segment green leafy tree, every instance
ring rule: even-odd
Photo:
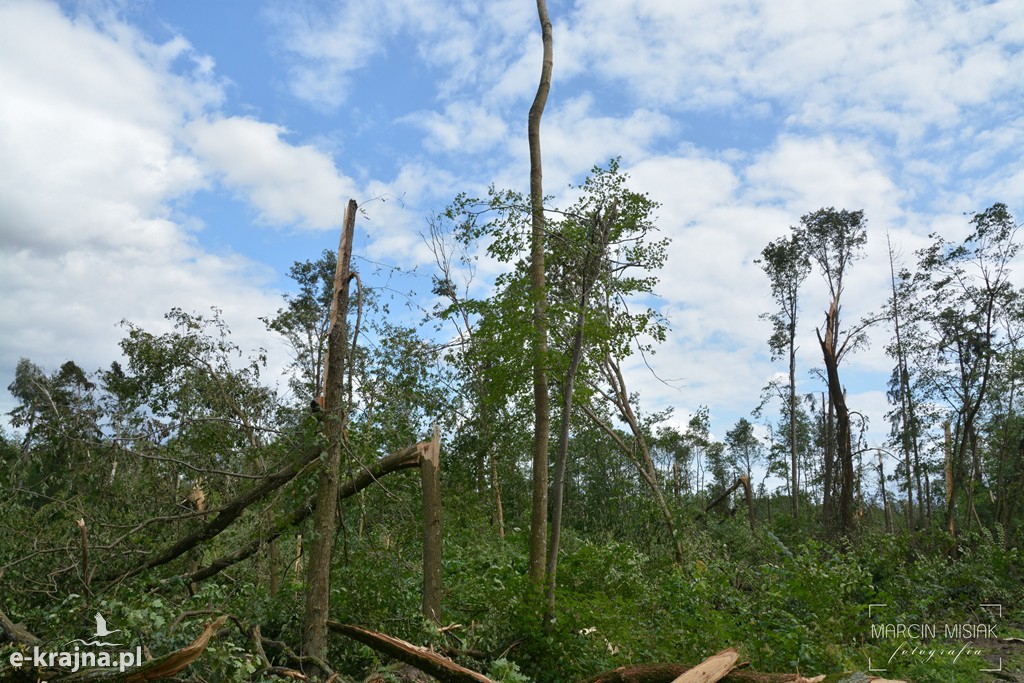
[[[918,268],[914,281],[917,298],[913,311],[923,329],[918,332],[918,368],[933,400],[943,402],[949,409],[953,426],[947,460],[949,488],[947,492],[946,523],[951,535],[956,536],[955,510],[958,497],[965,493],[968,519],[974,516],[975,490],[981,481],[981,460],[978,445],[978,430],[1000,353],[1008,344],[1006,330],[1013,328],[1019,315],[1020,293],[1011,280],[1011,265],[1021,247],[1015,239],[1018,225],[1004,204],[996,204],[971,218],[971,231],[961,243],[952,243],[936,234],[932,234],[932,244],[918,252]]]
[[[336,253],[325,249],[318,260],[295,262],[289,270],[289,275],[298,287],[297,293],[284,295],[286,305],[272,318],[261,318],[269,329],[283,336],[292,351],[292,366],[295,372],[289,381],[292,391],[307,402],[323,394],[323,377],[328,335],[330,327],[330,309],[333,296],[333,286],[337,260]]]
[[[754,424],[745,418],[740,418],[734,426],[726,433],[725,442],[730,458],[730,464],[737,473],[750,479],[753,467],[763,461],[763,444],[754,431]]]
[[[795,519],[798,514],[799,486],[797,440],[796,350],[796,337],[799,307],[799,291],[810,270],[810,261],[795,233],[769,243],[762,252],[762,257],[759,262],[769,279],[773,297],[778,308],[774,313],[763,314],[772,324],[772,333],[768,341],[773,360],[787,356],[789,369],[788,400],[785,412],[788,417],[787,425],[790,462],[789,478],[791,499],[791,513]]]

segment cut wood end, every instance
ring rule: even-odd
[[[722,679],[735,667],[739,654],[734,648],[728,648],[705,660],[700,664],[690,669],[675,679],[672,683],[713,683]]]

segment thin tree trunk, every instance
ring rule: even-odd
[[[900,404],[901,442],[904,453],[905,485],[908,499],[906,509],[908,533],[913,534],[914,528],[911,450],[912,424],[910,420],[910,412],[908,407],[909,395],[909,374],[906,367],[905,356],[901,338],[898,299],[894,267],[894,257],[891,244],[887,233],[887,242],[889,250],[889,259],[893,302],[892,311],[896,346],[897,366],[900,388]],[[918,478],[918,488],[920,483]]]
[[[553,494],[551,528],[546,571],[546,608],[544,616],[544,625],[549,627],[554,616],[558,556],[562,518],[562,511],[569,446],[570,427],[575,379],[582,357],[585,313],[582,309],[577,313],[576,331],[573,338],[570,362],[563,388],[563,401],[561,413],[560,431]]]
[[[505,537],[505,523],[500,482],[498,473],[496,457],[492,450],[490,457],[492,484],[495,500],[496,519],[498,527],[499,538],[503,540]]]
[[[893,532],[893,522],[885,485],[885,476],[882,450],[877,450],[879,478],[886,530],[889,534]]]
[[[950,423],[947,421],[943,423],[944,433],[945,475],[946,501],[946,524],[951,536],[955,539],[957,534],[954,512],[955,489],[954,474],[954,469],[952,459],[952,440],[951,436]]]
[[[440,442],[438,429],[435,424],[431,441],[421,451],[421,476],[423,496],[423,563],[424,583],[422,601],[422,611],[424,618],[435,623],[440,623],[441,603],[441,566],[442,552],[440,482],[439,478],[440,456]]]
[[[538,16],[542,32],[543,54],[542,68],[538,88],[528,117],[528,132],[530,159],[530,186],[532,231],[531,244],[530,287],[534,324],[532,349],[535,419],[533,453],[533,483],[529,563],[529,577],[532,584],[538,588],[543,586],[546,566],[548,487],[548,445],[550,426],[550,411],[547,366],[547,301],[545,275],[545,220],[543,206],[543,193],[540,124],[550,88],[553,63],[552,27],[548,14],[546,0],[537,0]]]
[[[277,539],[273,538],[267,543],[270,587],[270,595],[272,599],[278,596],[280,588],[280,581],[279,554],[278,550]]]
[[[546,572],[546,597],[547,605],[544,617],[545,626],[549,626],[554,616],[557,567],[567,466],[574,391],[577,374],[582,360],[586,321],[592,291],[604,265],[612,227],[617,218],[617,204],[614,202],[602,212],[599,208],[592,216],[585,255],[580,270],[580,289],[570,355],[570,361],[563,384],[561,418],[552,506],[551,530]]]
[[[822,422],[824,446],[823,451],[823,502],[822,507],[823,523],[826,528],[830,528],[833,524],[833,465],[834,461],[833,414],[834,410],[831,395],[826,392],[822,394]],[[827,405],[826,402],[826,394],[828,394]]]
[[[789,357],[789,437],[791,453],[791,512],[794,519],[798,517],[799,512],[798,453],[796,438],[796,409],[797,403],[795,383],[796,365],[795,324],[790,326]]]
[[[302,643],[302,655],[323,662],[327,653],[327,621],[329,609],[331,560],[336,528],[342,445],[345,438],[347,415],[345,375],[351,370],[346,367],[348,339],[346,318],[349,300],[349,283],[352,276],[350,266],[356,209],[356,201],[350,200],[347,207],[339,249],[334,287],[335,294],[332,306],[332,325],[329,335],[324,404],[324,431],[328,441],[328,452],[319,474],[313,535],[307,567],[306,598]],[[320,678],[327,673],[315,664],[309,664],[305,673]]]

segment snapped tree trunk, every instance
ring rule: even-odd
[[[829,393],[835,411],[836,421],[836,454],[840,469],[840,532],[845,535],[852,534],[854,527],[854,473],[851,443],[850,416],[838,372],[838,357],[835,345],[838,313],[838,300],[834,299],[826,315],[826,332],[824,337],[817,331],[825,362]]]
[[[528,116],[528,135],[530,159],[530,187],[532,232],[531,239],[530,291],[533,311],[533,334],[532,347],[535,422],[533,452],[532,506],[529,563],[529,577],[532,584],[539,589],[543,586],[546,566],[548,471],[548,446],[550,426],[550,411],[547,366],[547,301],[545,275],[545,220],[543,206],[543,193],[540,124],[550,88],[553,63],[552,27],[548,14],[546,0],[537,0],[537,7],[542,36],[543,52],[542,68],[538,88]]]
[[[329,608],[331,559],[335,536],[342,446],[345,436],[348,408],[346,399],[345,376],[347,371],[348,347],[347,315],[349,299],[349,283],[352,276],[350,266],[356,209],[356,200],[350,200],[347,207],[339,248],[334,286],[334,300],[332,304],[332,321],[328,344],[324,404],[324,429],[328,442],[327,457],[320,470],[316,500],[313,537],[310,544],[306,583],[306,599],[301,654],[316,661],[324,661],[327,650],[327,620]],[[309,664],[306,673],[320,678],[327,673],[315,664]]]

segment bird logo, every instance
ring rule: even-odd
[[[75,643],[81,643],[85,646],[92,647],[113,647],[120,646],[120,643],[106,642],[100,640],[116,633],[121,632],[121,629],[110,630],[107,625],[107,621],[100,612],[94,614],[96,626],[94,635],[96,639],[90,642],[81,639],[77,639],[69,642],[68,644]]]
[[[98,612],[95,614],[96,626],[95,637],[105,637],[121,631],[119,628],[112,631],[108,630],[105,618]]]

